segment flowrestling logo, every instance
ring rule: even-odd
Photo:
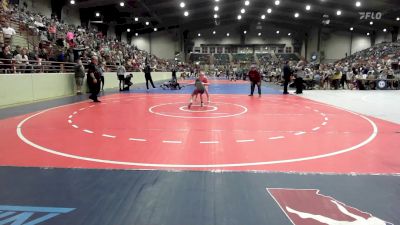
[[[382,17],[382,13],[380,12],[359,12],[360,16],[360,20],[380,20]]]
[[[43,207],[17,206],[0,205],[0,225],[6,224],[17,225],[34,225],[42,223],[62,214],[66,214],[76,209],[74,208],[65,208]]]

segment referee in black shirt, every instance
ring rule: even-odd
[[[88,97],[91,99],[95,102],[100,102],[98,99],[98,95],[100,91],[100,74],[97,67],[98,61],[98,60],[97,56],[93,56],[91,59],[91,63],[89,64],[88,69],[87,80],[89,88],[91,95]]]
[[[292,72],[290,68],[289,63],[290,62],[286,61],[284,66],[283,69],[284,88],[283,94],[289,94],[288,89],[288,87],[292,73]]]

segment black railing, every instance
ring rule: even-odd
[[[22,61],[18,62],[18,60],[14,59],[0,59],[0,74],[9,74],[32,73],[74,73],[76,64],[77,63],[65,62],[48,61],[38,60],[34,60]],[[116,72],[118,67],[119,66],[113,65],[105,65],[105,72]],[[140,68],[130,67],[126,66],[126,71],[133,72],[141,72]],[[165,70],[161,69],[156,68],[151,70],[154,72],[169,72]],[[83,64],[84,67],[87,68],[88,64]]]

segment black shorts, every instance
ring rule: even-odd
[[[206,91],[204,90],[200,90],[196,89],[193,91],[193,95],[202,94]]]
[[[125,78],[125,76],[123,75],[118,75],[118,80],[124,80]]]

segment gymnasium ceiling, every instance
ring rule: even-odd
[[[240,23],[240,26],[247,27],[269,24],[278,27],[300,32],[313,26],[321,26],[324,14],[329,16],[330,24],[326,26],[333,30],[347,30],[353,26],[355,32],[368,32],[381,30],[385,28],[389,31],[394,26],[400,26],[400,21],[395,20],[400,16],[400,0],[359,0],[362,6],[356,7],[357,0],[280,0],[280,5],[275,5],[275,0],[249,0],[249,5],[245,6],[245,0],[199,0],[125,0],[123,8],[119,5],[122,0],[76,0],[75,7],[79,7],[91,20],[100,20],[95,17],[95,12],[99,12],[104,23],[115,21],[123,30],[128,28],[140,33],[151,32],[155,26],[160,30],[179,27],[183,29],[194,30],[212,28],[217,27],[216,22],[221,26]],[[381,12],[383,17],[379,20],[373,20],[374,25],[370,25],[371,19],[365,20],[360,20],[359,11]],[[312,10],[306,11],[306,5],[310,5]],[[181,2],[185,2],[185,8],[180,7]],[[242,15],[242,20],[237,20],[238,14]],[[189,16],[184,16],[185,11],[189,11]],[[337,10],[341,10],[341,15],[337,16]],[[299,17],[295,18],[294,13],[299,13]],[[244,8],[246,12],[242,14],[240,10]],[[218,18],[214,20],[214,14],[218,14]],[[213,10],[215,6],[219,7],[218,11]],[[271,8],[272,12],[268,13],[267,8]],[[151,22],[147,27],[145,21]],[[265,19],[260,19],[264,13]],[[136,16],[139,20],[135,21]]]

